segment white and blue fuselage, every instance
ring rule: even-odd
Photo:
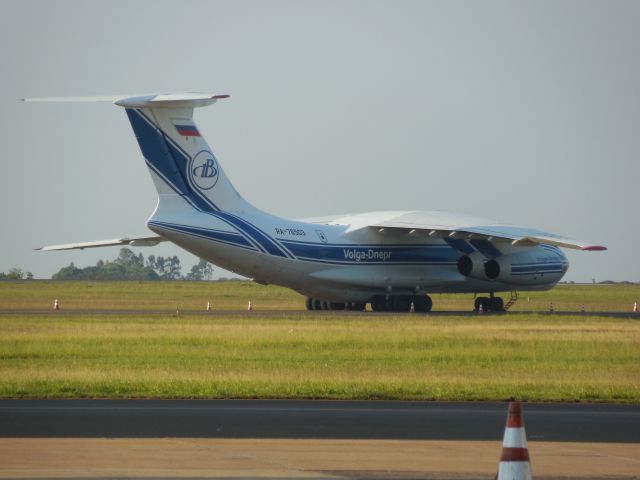
[[[510,264],[511,274],[507,283],[460,274],[458,265],[460,257],[479,251],[467,240],[457,240],[453,246],[444,239],[423,238],[399,232],[391,232],[383,236],[370,228],[351,229],[354,224],[313,223],[288,220],[255,211],[239,215],[222,212],[192,212],[187,223],[183,216],[173,217],[174,207],[165,212],[161,204],[148,222],[149,228],[163,237],[211,263],[261,282],[289,287],[308,297],[336,302],[368,302],[373,296],[382,294],[407,295],[450,292],[467,293],[496,291],[550,289],[561,279],[568,267],[568,260],[557,246],[506,247],[499,255],[518,259]],[[348,217],[354,221],[358,215]],[[378,212],[382,216],[389,212]]]
[[[419,310],[428,311],[432,305],[427,293],[456,292],[489,292],[516,290],[539,290],[552,288],[568,270],[568,262],[560,247],[594,250],[605,249],[537,230],[443,212],[404,211],[378,212],[301,220],[290,220],[265,213],[247,202],[234,188],[193,121],[193,108],[212,104],[228,95],[192,94],[168,94],[119,98],[114,102],[125,109],[159,195],[158,206],[146,224],[157,236],[51,247],[44,249],[81,248],[115,244],[148,245],[167,240],[216,265],[261,282],[289,287],[309,297],[307,308],[362,308],[369,301],[375,310],[406,310],[413,301]]]

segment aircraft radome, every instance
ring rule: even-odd
[[[285,219],[266,213],[250,204],[236,191],[193,120],[193,109],[213,104],[229,95],[179,93],[135,96],[121,98],[97,97],[40,98],[27,101],[86,101],[109,100],[125,109],[159,195],[157,207],[146,223],[154,236],[41,247],[45,250],[78,249],[117,245],[150,246],[169,241],[214,264],[260,283],[285,286],[307,296],[307,309],[364,310],[368,302],[374,311],[409,311],[412,303],[415,311],[426,312],[433,308],[429,293],[487,293],[486,297],[476,297],[474,309],[502,311],[505,307],[504,301],[493,293],[504,291],[512,295],[519,290],[544,290],[552,288],[567,271],[569,263],[559,247],[586,250],[603,250],[607,248],[536,230],[488,220],[435,211],[382,211],[298,220]]]

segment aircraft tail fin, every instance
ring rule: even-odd
[[[242,198],[229,181],[212,151],[193,120],[193,109],[211,105],[222,99],[230,98],[228,94],[192,93],[170,93],[164,94],[117,96],[22,98],[26,102],[97,102],[108,101],[125,108],[127,114],[157,190],[161,197],[165,195],[179,195],[196,208],[205,211],[241,211],[252,207]]]
[[[193,109],[214,104],[219,100],[229,98],[229,95],[203,94],[182,94],[145,95],[118,99],[114,103],[125,108],[129,119],[159,194],[176,194],[181,196],[195,207],[205,211],[241,211],[249,206],[230,183],[218,161],[193,120]]]

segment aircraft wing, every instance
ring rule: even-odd
[[[117,239],[86,242],[47,246],[40,247],[33,250],[47,251],[66,250],[92,248],[113,246],[126,245],[138,247],[154,246],[161,242],[167,241],[166,239],[160,236],[150,236],[146,237],[140,237],[132,238],[126,237]]]
[[[587,251],[598,251],[607,250],[606,247],[583,241],[568,238],[535,229],[450,214],[442,212],[400,212],[402,213],[384,218],[367,225],[367,228],[376,229],[380,234],[387,230],[404,231],[408,234],[428,236],[438,238],[465,239],[483,239],[491,241],[508,241],[514,245],[527,245],[544,244]]]

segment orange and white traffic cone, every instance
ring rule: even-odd
[[[211,303],[212,302],[208,301],[206,307],[206,311],[211,311],[212,305],[211,307]]]
[[[638,306],[637,302],[634,302],[633,309],[633,313],[638,313]]]
[[[59,300],[57,299],[54,300],[53,309],[55,310],[59,310],[60,307]]]
[[[522,412],[521,401],[514,401],[509,403],[508,417],[504,435],[502,452],[499,465],[497,480],[532,480],[531,467]]]
[[[247,307],[247,311],[251,311],[253,310],[253,306],[250,300],[249,299]]]

